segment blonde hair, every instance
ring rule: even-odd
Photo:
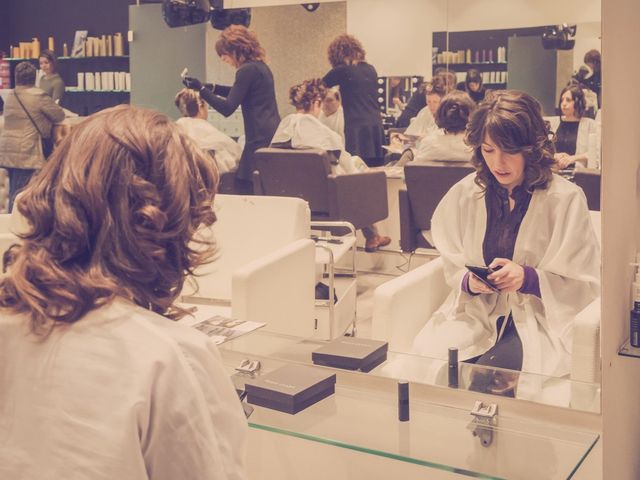
[[[201,98],[199,93],[191,89],[184,88],[178,92],[175,98],[175,105],[184,117],[196,117],[200,108],[204,106],[204,102]]]

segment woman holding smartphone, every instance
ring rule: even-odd
[[[184,77],[183,82],[186,87],[199,91],[200,97],[221,114],[228,117],[241,105],[244,124],[246,141],[236,175],[236,185],[237,193],[252,194],[252,176],[255,164],[253,157],[256,150],[269,145],[280,121],[275,95],[273,74],[265,62],[265,52],[254,33],[242,25],[231,25],[224,30],[215,45],[216,51],[222,61],[236,68],[235,82],[231,87],[219,85],[204,84],[194,77]]]
[[[477,171],[452,187],[438,206],[432,220],[433,239],[444,263],[445,277],[452,290],[444,305],[435,313],[415,339],[413,348],[415,353],[446,358],[448,348],[457,347],[461,361],[549,376],[563,376],[569,373],[573,321],[576,315],[599,296],[599,247],[591,222],[584,194],[579,187],[552,173],[551,168],[554,163],[554,148],[542,117],[540,104],[525,92],[503,91],[492,95],[472,114],[466,133],[466,141],[474,149],[472,161]],[[471,385],[472,389],[514,396],[518,378],[500,378],[490,371],[488,375],[476,375]],[[493,288],[469,271],[467,265],[486,265],[491,269],[486,278]],[[523,389],[517,395],[524,398],[536,392]]]

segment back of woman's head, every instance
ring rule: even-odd
[[[599,72],[601,69],[601,55],[599,51],[595,49],[593,49],[586,52],[583,60],[584,63],[592,65],[594,72]]]
[[[297,109],[306,112],[310,111],[314,102],[318,102],[322,100],[326,93],[326,88],[320,78],[306,80],[299,84],[292,86],[289,93],[290,103]]]
[[[36,77],[36,67],[29,62],[24,61],[17,64],[15,69],[14,76],[15,84],[18,86],[31,86],[35,85]]]
[[[348,64],[346,65],[365,61],[366,53],[360,41],[352,35],[344,34],[335,38],[328,47],[328,57],[330,64],[334,67],[341,65]]]
[[[475,107],[475,102],[471,99],[467,93],[459,91],[454,91],[444,96],[436,112],[435,121],[439,128],[443,129],[448,133],[459,133],[464,132],[471,113]]]
[[[212,162],[164,114],[127,106],[120,106],[93,115],[81,124],[60,144],[39,174],[33,177],[16,205],[30,226],[19,247],[13,249],[8,276],[0,280],[0,306],[13,312],[30,314],[32,329],[37,332],[81,319],[87,312],[104,304],[115,297],[123,297],[161,314],[172,314],[171,307],[182,288],[186,274],[211,258],[213,246],[207,243],[194,250],[190,244],[199,225],[211,225],[215,220],[212,206],[218,175]]]
[[[199,93],[191,89],[184,88],[178,92],[175,98],[175,104],[176,106],[184,117],[194,117],[198,114],[200,107],[204,104],[200,97]]]
[[[248,61],[265,61],[265,51],[261,46],[255,33],[241,25],[231,25],[223,30],[215,45],[216,52],[219,56],[228,55],[234,58],[241,65]]]
[[[492,176],[482,155],[482,144],[488,139],[505,153],[522,153],[525,160],[525,178],[523,184],[527,189],[546,188],[552,177],[551,167],[554,162],[555,149],[549,135],[549,129],[542,117],[542,108],[538,101],[526,93],[514,90],[501,90],[490,93],[471,115],[466,132],[465,142],[475,150],[471,161],[477,169],[476,183],[486,188]]]
[[[584,92],[582,88],[579,83],[571,82],[563,88],[560,94],[558,104],[558,109],[561,113],[562,96],[569,91],[574,102],[574,113],[579,119],[583,116],[586,110],[586,100]]]

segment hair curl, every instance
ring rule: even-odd
[[[290,88],[289,95],[290,103],[297,109],[306,112],[310,111],[314,102],[322,100],[326,94],[327,90],[321,79],[317,78],[303,81],[303,82]]]
[[[204,103],[199,94],[199,93],[191,89],[184,88],[178,92],[175,98],[175,105],[184,117],[195,117]]]
[[[32,179],[16,205],[30,226],[20,246],[13,247],[9,275],[0,280],[0,308],[29,315],[33,332],[49,331],[58,325],[76,322],[88,312],[105,304],[115,297],[126,298],[143,307],[177,319],[183,312],[171,306],[181,291],[186,275],[213,257],[213,244],[192,238],[199,226],[214,224],[215,217],[212,207],[218,174],[212,162],[162,113],[123,105],[94,114],[73,130],[54,152],[40,173]]]
[[[57,69],[57,58],[55,54],[52,50],[42,50],[38,58],[43,58],[47,59],[52,66],[52,72],[56,73]]]
[[[560,94],[558,104],[558,109],[561,114],[561,109],[562,97],[566,92],[570,92],[574,103],[574,113],[577,118],[582,118],[586,110],[586,99],[582,87],[577,83],[570,83],[563,88]]]
[[[249,61],[265,61],[265,50],[260,44],[256,35],[254,32],[241,25],[231,25],[223,30],[215,45],[217,56],[228,55],[235,59],[239,66]]]
[[[14,76],[16,86],[31,86],[35,85],[36,75],[36,67],[29,62],[24,61],[17,64],[15,69]]]
[[[328,48],[328,59],[333,68],[341,65],[349,65],[365,61],[366,53],[361,42],[352,35],[344,34],[335,38],[330,44]]]
[[[502,90],[489,93],[485,99],[471,115],[465,138],[466,143],[474,149],[472,160],[477,172],[475,181],[484,191],[492,180],[493,176],[482,155],[481,145],[488,136],[501,150],[509,153],[522,153],[525,160],[525,166],[523,186],[529,191],[546,188],[552,178],[551,167],[554,163],[555,148],[549,134],[549,129],[542,117],[542,110],[538,101],[526,93],[514,90]]]
[[[458,91],[453,91],[444,96],[436,112],[435,121],[438,127],[443,129],[448,133],[457,133],[464,132],[470,116],[471,112],[475,109],[476,105],[466,92]]]

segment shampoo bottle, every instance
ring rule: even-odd
[[[630,344],[634,347],[640,347],[640,267],[640,254],[638,254],[635,265],[636,272],[632,287],[633,307],[630,313]]]

